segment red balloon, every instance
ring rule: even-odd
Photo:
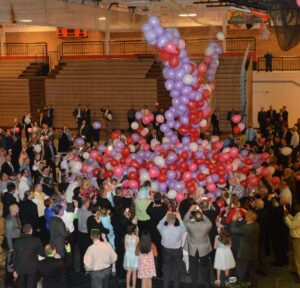
[[[249,173],[249,168],[247,166],[243,166],[240,170],[242,173],[248,175]]]
[[[280,182],[280,178],[276,176],[272,178],[272,184],[275,185],[279,184]]]
[[[176,68],[178,65],[179,67],[180,61],[178,56],[172,56],[170,60],[169,61],[169,65],[174,68]]]
[[[133,144],[133,140],[132,137],[128,136],[126,138],[126,142],[128,145]]]
[[[100,164],[103,163],[103,157],[100,153],[97,157],[96,161]]]
[[[192,128],[188,125],[181,125],[178,130],[178,133],[182,135],[186,135],[186,134],[190,133],[190,130]]]
[[[211,94],[209,90],[206,89],[204,90],[202,95],[204,99],[205,99],[209,98]]]
[[[197,175],[197,179],[201,182],[205,180],[207,176],[206,175],[206,174],[201,173]]]
[[[245,158],[244,162],[246,165],[251,166],[253,163],[252,159],[248,157],[246,158]]]
[[[196,69],[196,68],[195,64],[191,63],[190,64],[191,70],[190,74],[193,74]]]
[[[121,157],[119,161],[120,163],[120,164],[124,165],[126,162],[126,158],[122,157],[122,159]]]
[[[98,168],[94,168],[92,171],[93,176],[96,177],[97,177],[100,172],[100,169]]]
[[[114,131],[111,136],[112,136],[113,139],[119,139],[121,135],[121,133],[118,129],[117,131]]]
[[[137,180],[138,178],[138,173],[134,171],[132,171],[128,173],[128,178],[131,180]]]
[[[15,130],[16,133],[20,133],[20,128],[18,127],[16,127]]]
[[[223,185],[228,181],[224,178],[219,178],[219,181],[218,179],[217,184]]]
[[[239,127],[238,126],[234,126],[236,127],[233,127],[233,132],[235,135],[239,135],[240,133],[241,132]]]
[[[161,182],[166,182],[167,181],[167,177],[166,174],[160,174],[157,178],[158,181]]]
[[[130,152],[130,148],[126,146],[126,147],[123,148],[121,152],[121,155],[126,158],[127,157],[129,156],[131,151]]]
[[[180,158],[187,160],[189,157],[189,153],[187,151],[183,151],[184,152],[181,152],[180,156],[182,157]]]
[[[110,161],[111,165],[111,166],[115,167],[119,165],[119,164],[118,160],[114,159],[113,159]]]
[[[161,51],[159,55],[161,61],[170,61],[170,60],[172,57],[173,56],[169,53],[165,51]]]

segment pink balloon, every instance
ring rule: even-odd
[[[264,177],[268,177],[270,174],[270,172],[268,168],[263,168],[261,171],[261,175]]]
[[[233,123],[237,124],[241,121],[241,117],[242,118],[240,114],[236,114],[234,115],[233,115],[231,119]]]
[[[151,178],[152,179],[156,178],[156,176],[157,178],[159,174],[159,170],[155,167],[154,168],[150,168],[149,171],[149,175]]]
[[[99,155],[99,152],[95,150],[92,150],[90,153],[90,158],[96,160]]]
[[[176,196],[177,203],[178,201],[179,203],[183,201],[185,197],[184,193],[182,192],[178,192]]]
[[[123,174],[124,170],[122,166],[118,166],[114,167],[114,175],[117,177],[121,177]]]
[[[31,128],[29,128],[27,129],[28,133],[32,133],[33,129]]]
[[[186,171],[185,173],[184,171],[183,177],[183,181],[186,182],[192,179],[193,177],[192,173],[188,171]]]
[[[164,116],[159,114],[159,115],[156,116],[156,122],[160,123],[161,125],[164,121]]]
[[[164,48],[165,51],[172,54],[176,54],[177,51],[176,46],[171,40]]]
[[[225,170],[228,172],[232,172],[233,168],[233,165],[229,163],[230,164],[226,164],[225,166]]]
[[[84,163],[83,162],[81,170],[83,173],[87,173],[89,165],[90,164]]]
[[[232,147],[231,149],[230,147],[230,152],[229,153],[232,158],[236,158],[239,154],[239,152],[237,148],[236,147]]]
[[[189,166],[189,170],[192,172],[196,171],[198,169],[197,164],[193,163],[192,162]]]
[[[296,3],[299,8],[300,6],[300,0],[297,0]]]
[[[141,149],[144,151],[149,151],[150,149],[150,145],[146,143],[145,143],[141,145]]]
[[[138,189],[138,184],[136,180],[129,180],[128,187],[132,189]]]
[[[73,160],[76,161],[80,161],[81,163],[81,160],[79,156],[77,155],[73,157]]]
[[[258,179],[254,176],[250,177],[248,180],[249,184],[253,187],[256,187],[260,184],[259,183]]]
[[[228,153],[224,153],[222,154],[222,158],[224,161],[228,161],[230,158],[230,154]]]
[[[240,129],[240,131],[243,131],[245,128],[245,124],[241,122],[241,123],[238,124],[238,126]]]
[[[161,151],[162,147],[160,144],[157,144],[155,145],[153,150],[156,151]]]
[[[148,116],[150,122],[154,120],[154,116],[151,112]]]
[[[207,70],[207,66],[203,63],[201,63],[198,67],[198,71],[201,73],[205,73]]]
[[[150,122],[149,116],[144,116],[142,122],[143,120],[143,124],[146,125]]]
[[[212,182],[208,184],[207,185],[206,187],[209,192],[215,192],[216,188],[216,185]]]

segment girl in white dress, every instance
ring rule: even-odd
[[[218,236],[217,237],[216,235],[214,248],[216,249],[215,259],[214,263],[214,267],[217,271],[217,279],[215,283],[217,287],[221,285],[221,281],[220,279],[221,275],[221,271],[225,271],[225,276],[229,276],[229,270],[234,268],[236,265],[231,248],[231,241],[228,229],[227,227],[222,227],[220,231]]]
[[[139,257],[137,256],[136,255],[136,248],[139,243],[139,238],[136,234],[136,225],[129,225],[127,228],[127,233],[125,237],[125,253],[123,266],[126,271],[127,269],[126,282],[126,288],[130,288],[130,282],[132,276],[132,288],[135,288],[136,286],[137,273]]]

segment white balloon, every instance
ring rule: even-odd
[[[129,146],[131,153],[134,153],[136,150],[135,146],[133,145],[129,145]]]
[[[161,143],[156,139],[152,139],[150,143],[150,146],[152,150],[153,150],[156,145]]]
[[[281,154],[285,156],[289,156],[292,152],[293,150],[289,147],[285,147],[281,149]]]
[[[192,152],[196,152],[198,150],[198,146],[197,143],[193,142],[191,143],[190,143],[189,147]]]
[[[31,119],[28,117],[27,116],[24,120],[25,124],[30,124],[31,123]]]
[[[40,144],[35,144],[34,147],[34,151],[39,154],[40,153],[41,153],[42,148]]]
[[[150,177],[148,173],[147,172],[143,172],[145,173],[140,174],[140,182],[143,183],[146,181],[150,181]]]
[[[106,166],[105,164],[107,170],[111,170],[112,168],[111,164],[109,163],[111,162],[107,162]]]
[[[230,147],[225,147],[222,151],[222,153],[229,153],[230,151]]]
[[[184,76],[183,81],[184,84],[188,85],[192,84],[194,80],[192,75],[188,74]]]
[[[163,137],[162,142],[163,143],[167,143],[171,140],[169,138],[165,137]]]
[[[203,187],[199,186],[200,187],[197,187],[198,192],[202,195],[206,192],[205,191]]]
[[[221,41],[225,40],[225,36],[223,32],[218,32],[217,35],[216,34],[218,40]]]
[[[146,127],[142,129],[141,134],[144,138],[149,132],[149,129]]]
[[[158,183],[152,181],[151,184],[151,191],[156,192],[158,192],[159,188],[158,190]]]
[[[138,129],[139,125],[137,122],[132,122],[131,124],[131,128],[134,130]]]
[[[200,127],[202,127],[202,128],[207,126],[207,121],[208,120],[204,119],[200,121]]]
[[[157,166],[162,167],[165,165],[165,161],[163,157],[159,156],[157,156],[154,158],[154,162]]]
[[[227,184],[226,183],[224,184],[218,184],[216,185],[220,188],[225,188]]]
[[[174,190],[169,190],[167,194],[167,197],[170,199],[175,199],[177,194],[178,193]]]
[[[71,172],[74,173],[79,173],[82,167],[82,163],[79,161],[72,160],[70,163]]]
[[[88,158],[89,160],[90,156],[88,152],[84,152],[83,154],[83,158],[87,160]]]
[[[215,135],[212,135],[211,138],[211,142],[214,143],[219,141],[219,137]]]

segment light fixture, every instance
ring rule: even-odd
[[[189,14],[180,14],[177,16],[182,17],[195,17],[198,15],[195,13],[191,13]]]
[[[19,21],[19,22],[26,23],[30,23],[33,21],[30,19],[22,19],[20,20]]]
[[[101,21],[105,21],[106,19],[106,17],[99,17],[98,20]]]

